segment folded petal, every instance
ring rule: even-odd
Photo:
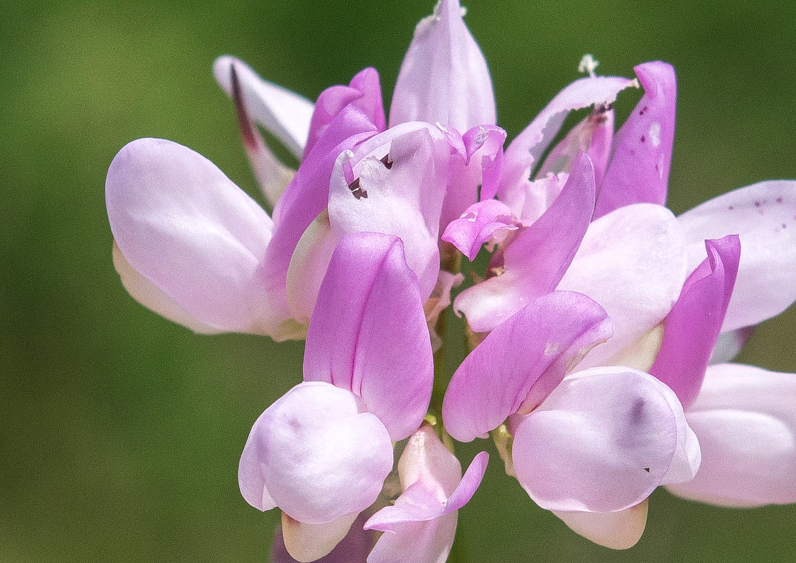
[[[372,504],[380,493],[384,480],[392,468],[393,458],[390,437],[381,422],[372,414],[364,412],[359,401],[351,392],[323,382],[304,382],[294,387],[267,409],[254,424],[241,457],[238,474],[241,491],[247,502],[262,510],[270,508],[269,499],[291,518],[307,524],[325,524],[346,515],[355,515]]]
[[[518,229],[510,209],[498,200],[490,199],[473,204],[464,212],[460,218],[450,222],[442,236],[442,240],[450,242],[472,262],[483,244],[493,239],[498,232],[514,231]]]
[[[614,335],[605,345],[594,349],[584,360],[586,366],[599,365],[649,332],[665,318],[678,298],[686,276],[685,242],[682,230],[670,211],[661,206],[650,204],[636,204],[623,207],[591,223],[569,268],[558,286],[559,290],[583,292],[604,307],[614,323]]]
[[[548,510],[565,511],[615,512],[640,504],[666,477],[678,451],[680,429],[686,427],[683,413],[673,393],[650,375],[627,368],[610,366],[582,371],[564,379],[540,406],[523,419],[516,430],[512,451],[514,468],[518,481],[538,505]]]
[[[320,289],[318,301],[309,326],[304,362],[304,380],[327,382],[349,391],[361,398],[368,410],[380,419],[394,441],[405,438],[420,426],[429,404],[433,375],[433,363],[430,340],[416,277],[406,264],[400,239],[378,233],[360,233],[344,237],[337,246]]]
[[[584,512],[566,512],[554,511],[555,515],[559,517],[570,529],[589,540],[599,545],[613,549],[628,549],[636,545],[644,531],[646,525],[649,500],[646,499],[639,504],[620,511],[608,513]]]
[[[213,66],[215,79],[228,96],[233,97],[232,67],[234,67],[240,83],[242,96],[249,115],[259,124],[276,137],[299,159],[302,155],[309,131],[314,104],[305,98],[279,86],[262,79],[245,63],[234,57],[226,55],[216,59]]]
[[[429,425],[425,424],[410,439],[399,462],[398,470],[404,492],[399,496],[394,505],[383,508],[368,520],[364,529],[387,531],[377,543],[368,560],[371,563],[384,561],[431,562],[445,562],[454,538],[457,518],[456,511],[469,501],[483,478],[488,457],[485,451],[476,455],[463,478],[460,464],[454,455],[446,449]]]
[[[757,324],[780,313],[796,300],[796,181],[768,181],[735,190],[704,203],[678,217],[688,240],[689,271],[695,268],[705,257],[702,240],[721,238],[729,234],[738,234],[743,248],[735,287],[722,328],[722,332]]]
[[[680,297],[667,317],[661,347],[649,373],[665,383],[674,391],[685,408],[693,402],[699,392],[705,372],[717,341],[734,285],[741,253],[740,244],[737,235],[729,235],[723,239],[705,241],[708,257],[687,279]]]
[[[637,65],[634,70],[645,92],[637,105],[616,135],[612,157],[601,186],[595,213],[595,217],[600,217],[621,206],[636,203],[645,203],[665,204],[674,135],[676,100],[676,81],[674,69],[670,64],[657,61]]]
[[[796,395],[796,374],[771,372],[755,367],[737,364],[709,365],[699,397],[687,411],[687,420],[699,439],[702,452],[702,463],[696,476],[692,481],[668,487],[674,494],[693,500],[724,506],[749,507],[773,504],[787,504],[796,502]]]
[[[349,86],[332,86],[323,91],[316,102],[310,126],[309,134],[304,153],[305,157],[309,154],[317,141],[324,133],[327,127],[344,108],[349,105],[361,111],[373,124],[377,131],[383,131],[385,127],[385,120],[378,72],[372,68],[365,68],[352,78]]]
[[[271,219],[252,199],[236,186],[212,163],[194,151],[170,141],[154,139],[140,139],[125,146],[111,163],[106,180],[106,203],[112,232],[125,261],[193,320],[210,331],[229,331],[274,334],[280,326],[264,290],[265,282],[262,270],[273,227]]]
[[[746,327],[722,333],[719,336],[710,359],[710,364],[714,364],[727,363],[733,360],[741,350],[754,332],[755,327]]]
[[[500,425],[510,415],[521,410],[527,412],[544,399],[561,380],[568,369],[573,365],[592,347],[611,336],[611,323],[603,309],[586,297],[578,293],[555,292],[535,300],[496,328],[465,359],[453,375],[443,401],[443,420],[450,435],[460,441],[467,442],[484,435]]]
[[[576,162],[564,188],[551,206],[541,217],[528,227],[521,229],[513,240],[507,243],[503,254],[502,273],[465,290],[455,300],[454,307],[456,311],[464,313],[471,328],[478,333],[491,330],[536,297],[553,291],[569,267],[588,228],[593,211],[595,192],[593,169],[589,157],[582,153]]]
[[[511,201],[514,196],[513,192],[522,191],[525,185],[530,179],[533,167],[558,132],[566,117],[570,111],[581,109],[594,105],[610,105],[621,90],[636,85],[635,81],[619,77],[604,77],[598,76],[579,79],[572,83],[559,93],[519,135],[514,139],[505,152],[503,174],[497,194],[501,200],[512,206]]]
[[[402,64],[393,95],[390,111],[390,126],[409,121],[438,122],[463,132],[477,125],[492,125],[496,122],[494,97],[490,76],[483,54],[464,23],[459,0],[441,0],[435,9],[434,14],[423,19],[417,25],[413,39]]]
[[[294,171],[283,165],[269,149],[251,118],[243,92],[241,82],[238,76],[235,64],[231,64],[229,68],[231,75],[231,81],[232,97],[234,102],[245,149],[256,178],[263,194],[273,208],[294,175]]]

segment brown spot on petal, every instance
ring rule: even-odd
[[[392,168],[394,162],[390,159],[389,154],[386,154],[380,161],[388,170]]]
[[[357,178],[347,186],[357,200],[368,197],[367,191],[362,188],[360,184],[360,180],[361,179]]]

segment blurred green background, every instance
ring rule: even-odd
[[[111,264],[111,238],[104,207],[104,175],[114,154],[131,139],[151,135],[175,140],[205,154],[243,188],[255,194],[254,182],[241,147],[232,106],[214,83],[210,68],[215,56],[228,52],[245,59],[263,76],[312,98],[328,85],[345,82],[364,65],[379,69],[387,99],[416,22],[432,10],[433,0],[300,2],[139,1],[135,3],[79,0],[17,3],[0,3],[0,160],[4,188],[0,217],[0,562],[152,561],[266,561],[276,515],[259,513],[240,498],[236,478],[238,458],[254,418],[301,377],[301,343],[277,344],[252,336],[199,337],[154,315],[127,297]],[[677,213],[729,189],[769,178],[796,178],[794,101],[796,96],[796,4],[790,0],[762,3],[680,0],[661,5],[649,1],[545,2],[469,0],[467,22],[486,55],[493,74],[500,122],[512,138],[559,89],[577,77],[578,60],[589,51],[602,62],[599,73],[631,75],[633,64],[658,58],[674,63],[679,79],[678,123],[670,187],[671,206]],[[461,550],[470,562],[574,561],[796,561],[796,506],[731,511],[685,502],[660,491],[653,495],[647,531],[638,546],[627,553],[598,548],[569,532],[555,517],[536,508],[514,481],[503,475],[493,448],[485,442],[460,448],[464,463],[482,446],[494,454],[485,482],[460,517]],[[740,360],[776,370],[796,371],[793,338],[796,316],[793,311],[760,327]],[[617,106],[626,114],[637,99],[626,93]]]

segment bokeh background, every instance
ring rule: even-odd
[[[0,0],[0,167],[3,187],[0,222],[0,562],[167,561],[216,562],[266,561],[277,515],[260,513],[243,502],[236,485],[237,460],[251,425],[262,410],[300,379],[302,345],[239,335],[200,337],[149,312],[126,295],[111,264],[111,236],[104,208],[104,178],[110,160],[127,141],[147,135],[173,139],[204,154],[252,194],[257,193],[240,144],[233,108],[212,80],[211,65],[217,54],[232,53],[246,60],[265,77],[314,99],[327,85],[346,82],[365,65],[378,67],[387,100],[416,22],[431,11],[434,0],[294,2],[264,0],[139,2],[85,0],[12,2]],[[577,63],[587,51],[601,60],[600,73],[631,75],[633,64],[658,58],[674,63],[679,79],[678,121],[670,188],[671,207],[678,213],[726,190],[771,178],[796,178],[796,118],[796,3],[675,0],[664,4],[625,0],[605,2],[469,0],[467,22],[482,47],[493,73],[500,122],[512,138],[559,89],[577,77]],[[484,483],[460,517],[460,554],[469,562],[571,561],[676,561],[767,562],[796,560],[796,506],[729,511],[686,502],[659,491],[653,496],[647,531],[637,547],[626,553],[597,547],[569,532],[555,517],[535,507],[515,482],[504,475],[490,443],[461,446],[464,463],[482,446],[494,454]],[[792,311],[760,327],[740,360],[776,370],[796,371],[794,344],[796,314]],[[626,115],[637,99],[624,93],[616,106]]]

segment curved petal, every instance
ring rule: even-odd
[[[702,452],[702,464],[695,478],[690,482],[668,487],[671,492],[684,498],[723,506],[748,507],[796,502],[796,395],[796,374],[771,372],[755,367],[737,364],[709,365],[699,396],[687,412],[687,419],[700,441]]]
[[[497,192],[498,197],[513,208],[514,192],[522,191],[530,178],[533,167],[557,133],[569,112],[595,105],[609,105],[615,100],[618,93],[624,89],[638,84],[634,80],[618,77],[604,77],[599,76],[583,78],[575,81],[562,90],[512,142],[506,150],[504,157],[504,164],[500,186]]]
[[[584,366],[599,365],[645,335],[664,319],[678,298],[686,276],[685,242],[682,230],[670,211],[661,206],[650,204],[636,204],[623,207],[591,223],[569,268],[558,286],[559,290],[576,291],[586,294],[603,306],[614,323],[614,335],[605,345],[594,349],[584,360]]]
[[[538,505],[545,509],[562,511],[616,512],[639,504],[665,479],[677,454],[681,429],[686,427],[683,413],[673,393],[650,375],[627,368],[611,366],[583,371],[564,379],[541,405],[522,420],[516,430],[512,452],[514,468],[518,481]]]
[[[367,563],[445,563],[451,550],[456,530],[458,515],[455,511],[428,522],[407,522],[395,524],[392,533],[384,533],[377,542],[367,559]]]
[[[360,563],[364,562],[375,541],[375,533],[361,529],[366,519],[361,512],[342,540],[326,555],[318,559],[312,559],[318,563]],[[270,558],[270,563],[296,563],[297,559],[290,555],[285,544],[286,538],[282,532],[282,526],[277,526],[271,547]],[[307,538],[302,537],[304,533],[294,534],[295,543],[306,542],[313,548],[318,543],[314,530],[320,528],[325,531],[336,525],[337,521],[327,524],[315,525],[303,524],[292,521],[300,528],[300,532],[306,532]],[[351,516],[345,516],[337,520],[344,521]],[[289,518],[282,512],[282,518]]]
[[[598,545],[619,550],[628,549],[636,545],[644,531],[647,519],[649,499],[646,499],[639,504],[617,512],[607,513],[585,512],[553,512],[573,531]]]
[[[445,426],[451,436],[460,441],[467,442],[484,435],[500,425],[509,416],[524,407],[528,411],[545,398],[564,376],[567,369],[576,363],[592,346],[607,339],[611,333],[611,323],[604,310],[587,297],[576,293],[554,292],[531,303],[496,328],[465,359],[452,377],[444,398],[442,411]]]
[[[709,362],[711,364],[727,363],[732,361],[738,354],[754,332],[754,326],[752,326],[721,333],[718,338]]]
[[[154,139],[140,139],[125,146],[111,162],[106,181],[106,204],[112,232],[121,252],[132,267],[199,323],[214,330],[274,334],[279,324],[264,291],[265,283],[262,270],[273,227],[267,214],[208,160],[190,149],[169,141]]]
[[[348,534],[353,523],[358,517],[357,513],[344,515],[330,522],[321,524],[309,524],[297,521],[282,511],[282,533],[285,549],[291,558],[301,563],[308,563],[321,560],[330,554],[344,539]],[[351,553],[346,553],[346,563],[350,562]]]
[[[433,137],[428,129],[421,128],[395,137],[393,129],[383,135],[384,145],[371,154],[355,160],[352,152],[340,154],[332,174],[329,195],[329,214],[332,232],[337,239],[349,233],[362,232],[378,232],[397,236],[403,240],[407,263],[419,279],[422,298],[427,299],[436,284],[439,269],[438,231],[442,203],[446,188],[448,144],[442,136]],[[383,151],[387,156],[379,157]]]
[[[374,415],[362,411],[356,397],[350,392],[322,382],[304,382],[294,387],[267,409],[254,424],[241,457],[238,476],[241,491],[247,502],[262,510],[269,508],[264,502],[268,498],[293,519],[309,524],[325,524],[346,515],[356,514],[374,502],[381,490],[384,480],[393,467],[392,444],[385,428]]]
[[[243,100],[248,112],[253,119],[280,140],[297,158],[301,157],[307,140],[314,104],[305,98],[279,86],[261,79],[247,64],[232,56],[227,55],[216,58],[213,67],[215,79],[228,96],[233,97],[232,68],[234,67],[241,86]]]
[[[404,58],[393,95],[390,111],[390,126],[409,121],[438,122],[463,132],[477,125],[491,125],[496,123],[495,101],[489,72],[483,55],[463,21],[461,8],[458,0],[441,0],[435,9],[435,13],[421,20],[415,30],[414,37]]]
[[[637,203],[653,203],[663,205],[666,200],[674,134],[676,101],[676,81],[674,69],[670,64],[658,61],[638,65],[634,69],[644,91],[644,95],[616,135],[612,157],[601,186],[594,217],[600,217],[622,206]]]
[[[113,263],[124,287],[132,297],[147,308],[171,321],[184,326],[200,334],[215,334],[221,331],[211,326],[206,325],[194,318],[168,295],[130,265],[114,240],[112,255]]]
[[[588,228],[593,211],[595,194],[594,174],[590,159],[583,152],[577,159],[562,191],[547,211],[531,225],[519,231],[515,238],[507,243],[503,256],[502,273],[463,291],[455,300],[454,309],[465,314],[468,323],[475,332],[485,332],[491,330],[536,297],[553,291],[569,267]]]
[[[308,330],[304,362],[304,380],[329,382],[362,398],[368,411],[376,415],[395,441],[405,438],[420,426],[429,404],[433,375],[433,363],[430,340],[416,277],[406,264],[400,239],[378,233],[360,233],[344,237],[337,246],[320,289],[319,297]]]
[[[723,239],[705,241],[708,257],[689,277],[677,302],[667,317],[662,343],[656,359],[649,372],[667,385],[674,391],[686,409],[696,398],[721,328],[734,285],[741,253],[740,243],[737,236],[731,235]]]
[[[705,257],[703,240],[720,238],[730,234],[738,234],[743,249],[735,287],[722,328],[722,332],[757,324],[782,312],[796,300],[796,181],[768,181],[735,190],[704,203],[678,217],[688,240],[689,271],[695,268]]]

